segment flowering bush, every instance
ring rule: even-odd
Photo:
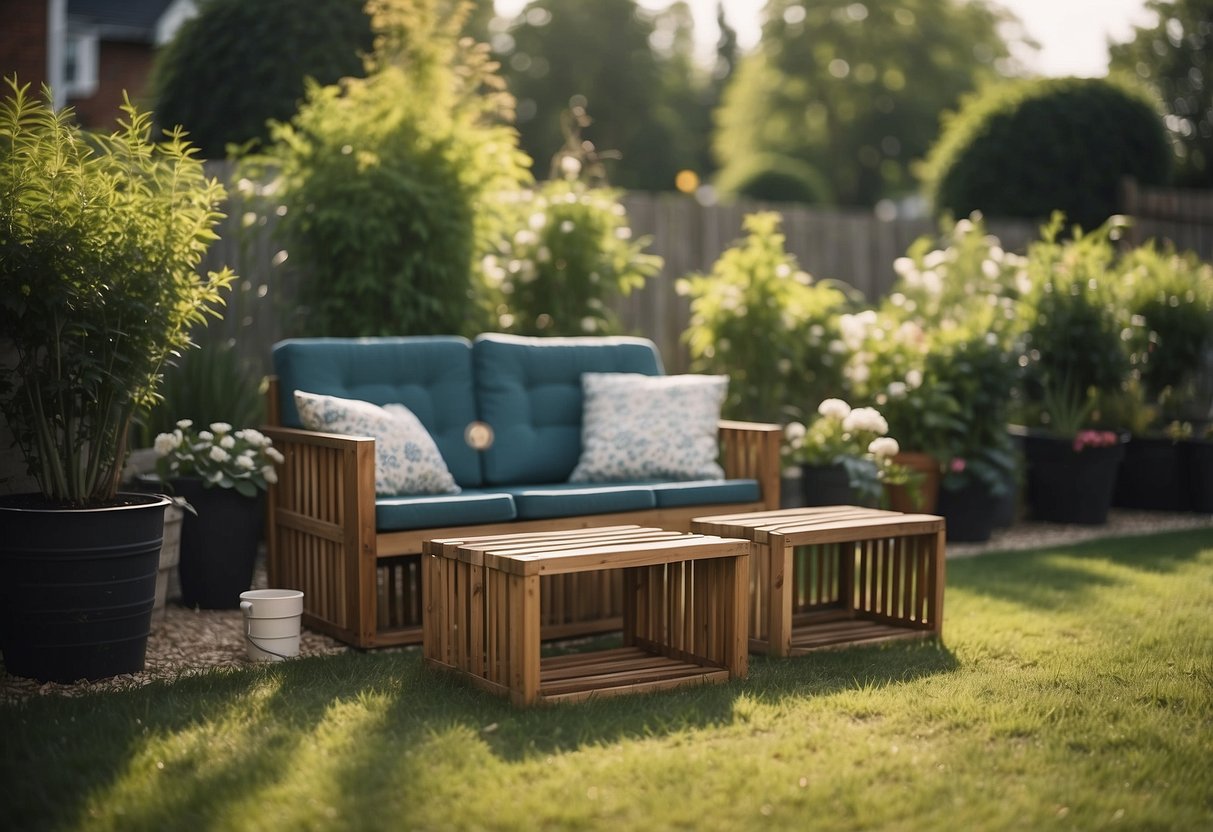
[[[155,439],[154,448],[157,455],[157,473],[164,483],[173,477],[196,476],[202,479],[204,487],[232,488],[244,496],[252,497],[278,480],[274,465],[284,462],[282,454],[272,447],[272,441],[257,430],[251,429],[232,430],[231,425],[221,422],[211,423],[208,430],[194,431],[192,420],[182,419],[172,432],[159,434]]]
[[[841,465],[846,469],[850,486],[862,496],[882,498],[884,484],[896,485],[908,483],[910,470],[891,460],[900,450],[897,440],[887,435],[888,423],[878,410],[870,407],[853,408],[843,400],[833,398],[822,401],[817,410],[818,416],[808,427],[798,421],[788,424],[785,429],[787,444],[786,459],[791,462],[820,466]]]

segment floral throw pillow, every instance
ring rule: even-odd
[[[311,430],[348,435],[373,437],[376,442],[375,491],[382,495],[456,493],[460,491],[432,438],[414,414],[402,404],[388,404],[382,407],[363,401],[305,392],[296,390],[293,395],[302,424]]]
[[[571,482],[600,482],[653,479],[676,480],[723,479],[724,473],[718,462],[718,423],[727,388],[728,376],[688,375],[659,376],[625,373],[585,373],[582,377],[584,400],[581,458],[570,477]]]

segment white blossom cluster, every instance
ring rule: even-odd
[[[231,488],[249,496],[278,481],[275,465],[285,462],[283,455],[272,446],[272,440],[259,431],[250,428],[235,430],[228,423],[214,422],[206,429],[194,431],[192,419],[181,419],[172,432],[159,434],[154,441],[154,449],[158,459],[157,468],[162,480],[186,476],[199,476],[208,484]]]

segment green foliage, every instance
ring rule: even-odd
[[[753,157],[768,156],[798,160],[825,178],[829,197],[842,205],[871,205],[880,199],[910,193],[915,187],[910,162],[923,156],[938,132],[938,112],[955,106],[961,95],[992,75],[1008,53],[997,27],[1003,16],[983,3],[958,3],[951,0],[901,0],[895,3],[858,3],[851,0],[769,0],[762,40],[756,51],[744,58],[717,114],[718,129],[712,142],[722,167],[721,184],[733,188],[749,179],[741,173],[762,170]]]
[[[1209,414],[1209,357],[1213,350],[1213,266],[1200,262],[1193,253],[1176,253],[1173,248],[1148,244],[1126,253],[1118,265],[1122,276],[1118,287],[1128,310],[1141,324],[1133,329],[1135,338],[1130,344],[1130,360],[1140,381],[1144,398],[1161,405],[1159,418],[1164,422],[1180,419],[1206,419]]]
[[[258,179],[257,166],[268,165],[280,176],[266,191],[286,210],[280,225],[290,257],[301,264],[304,330],[311,335],[366,335],[477,332],[483,324],[468,314],[475,289],[472,278],[477,252],[484,251],[498,218],[491,203],[498,194],[515,190],[526,179],[524,158],[516,151],[516,134],[501,122],[509,107],[484,48],[459,38],[461,19],[443,0],[382,0],[374,16],[377,38],[369,76],[326,87],[312,85],[298,114],[289,123],[275,126],[273,147],[251,166],[250,178]]]
[[[717,181],[718,188],[723,192],[765,201],[780,202],[796,202],[810,204],[830,203],[831,199],[830,187],[823,176],[809,164],[796,159],[770,154],[759,154],[747,158],[744,164],[738,164],[727,168]]]
[[[734,418],[782,422],[801,408],[809,407],[840,390],[842,360],[829,346],[838,340],[837,315],[850,307],[851,299],[840,287],[824,282],[817,282],[798,268],[795,258],[786,252],[778,213],[761,213],[747,216],[742,224],[747,236],[721,255],[709,275],[694,275],[679,283],[679,292],[691,297],[691,320],[685,335],[695,372],[729,373],[730,384],[724,412]]]
[[[263,142],[269,138],[268,120],[286,120],[294,113],[305,92],[305,77],[323,85],[335,83],[340,77],[363,75],[362,55],[371,49],[372,35],[370,22],[363,10],[363,0],[309,0],[304,8],[289,2],[248,2],[244,0],[207,0],[199,5],[199,15],[186,22],[171,42],[158,53],[153,74],[157,113],[166,124],[182,124],[205,156],[222,159],[228,143]]]
[[[928,193],[937,210],[964,216],[977,209],[988,215],[1044,220],[1057,210],[1084,228],[1096,228],[1117,210],[1119,180],[1128,175],[1145,184],[1164,184],[1169,176],[1172,152],[1165,128],[1154,102],[1141,89],[1103,79],[1049,78],[992,86],[964,100],[957,112],[945,116],[945,127],[921,171]]]
[[[618,322],[606,303],[643,286],[646,279],[659,273],[661,258],[642,253],[648,240],[634,240],[616,192],[588,187],[578,180],[552,180],[535,191],[523,192],[514,204],[514,222],[508,227],[520,229],[511,236],[503,236],[482,262],[485,283],[493,292],[497,329],[528,335],[561,335],[610,334],[618,332]]]
[[[284,456],[272,446],[272,440],[253,428],[234,429],[230,423],[212,422],[207,429],[196,429],[192,420],[184,419],[177,422],[172,430],[158,435],[154,444],[157,474],[162,484],[179,477],[201,478],[204,489],[215,487],[234,490],[245,497],[253,497],[277,481],[276,464],[284,463]]]
[[[137,447],[151,447],[156,435],[171,432],[179,420],[187,418],[198,424],[221,422],[247,426],[260,425],[265,422],[264,401],[259,381],[253,376],[248,361],[242,359],[230,345],[219,343],[204,343],[198,348],[170,361],[164,370],[159,389],[160,399],[150,410],[136,416],[135,443]]]
[[[161,366],[170,355],[188,348],[190,328],[218,312],[223,293],[235,276],[226,270],[202,276],[198,270],[204,252],[214,239],[224,189],[208,178],[178,127],[159,143],[150,142],[150,116],[126,104],[126,118],[111,135],[87,135],[72,124],[71,110],[53,111],[48,104],[30,99],[14,77],[6,82],[12,91],[0,107],[0,331],[15,346],[19,364],[0,381],[0,405],[44,497],[75,506],[109,500],[115,495],[125,454],[125,440],[135,410],[153,404]]]
[[[1132,323],[1116,298],[1115,250],[1112,239],[1120,227],[1112,221],[1085,235],[1076,228],[1071,239],[1058,241],[1063,219],[1058,214],[1042,231],[1042,238],[1030,246],[1027,257],[1031,288],[1022,300],[1021,313],[1024,325],[1024,375],[1022,405],[1026,422],[1037,422],[1067,436],[1090,421],[1099,422],[1100,398],[1116,395],[1128,377],[1130,367],[1127,345],[1132,339]]]
[[[1194,187],[1213,187],[1213,0],[1149,0],[1145,7],[1159,16],[1153,27],[1136,27],[1132,41],[1109,46],[1111,70],[1123,72],[1149,84],[1160,97],[1168,113],[1167,121],[1179,155],[1176,179],[1179,184]]]
[[[537,174],[562,146],[561,114],[572,105],[584,108],[594,121],[585,131],[585,139],[605,154],[622,160],[609,169],[612,183],[623,188],[658,191],[672,190],[677,171],[706,164],[706,137],[710,130],[702,80],[695,75],[692,53],[691,18],[685,5],[677,5],[656,19],[639,9],[636,0],[533,0],[494,42],[510,91],[517,97],[521,147],[537,162]],[[668,47],[662,51],[652,47],[659,22]]]

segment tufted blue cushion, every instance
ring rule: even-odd
[[[482,457],[485,484],[530,484],[562,482],[566,480],[580,457],[583,400],[581,374],[587,372],[624,372],[661,375],[661,362],[653,342],[638,338],[527,338],[497,334],[479,335],[473,345],[479,416],[494,429],[495,441]]]
[[[604,485],[558,483],[553,484],[530,486],[505,486],[500,489],[513,496],[519,519],[544,519],[654,509],[657,504],[653,489],[639,484],[621,485],[614,483]]]
[[[403,497],[381,497],[376,500],[376,529],[380,532],[505,522],[515,519],[517,515],[513,498],[506,493],[466,490],[458,495],[422,495]]]
[[[473,392],[471,344],[465,339],[456,337],[419,337],[343,338],[312,338],[281,341],[273,349],[274,372],[279,376],[282,423],[288,427],[301,427],[292,394],[296,390],[365,401],[378,405],[401,403],[414,413],[433,438],[456,481],[463,486],[478,486],[482,480],[477,452],[468,446],[463,436],[468,424],[476,419],[475,397]]]

